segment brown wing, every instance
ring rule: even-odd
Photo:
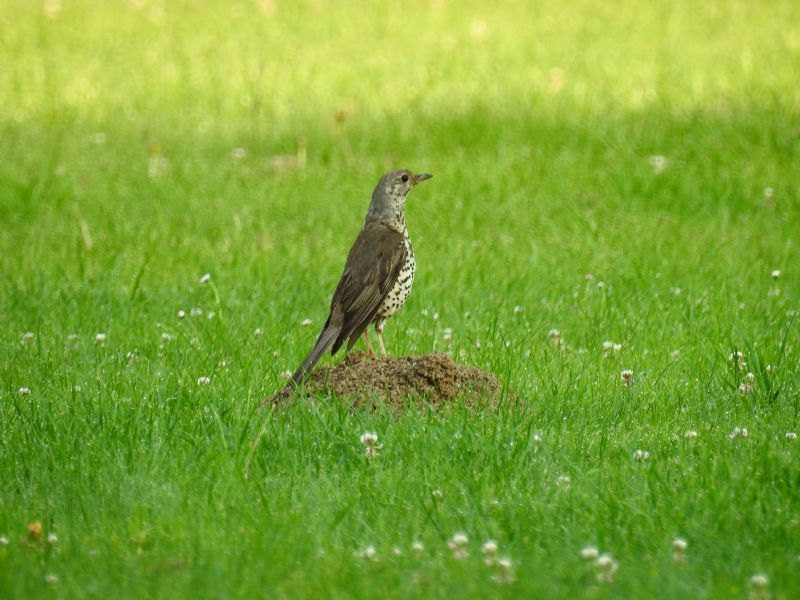
[[[331,302],[331,316],[342,317],[342,328],[330,351],[334,355],[344,341],[352,336],[350,347],[369,325],[397,279],[402,266],[406,258],[404,240],[402,234],[380,223],[366,223],[350,251],[344,270]]]

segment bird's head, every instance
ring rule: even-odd
[[[373,192],[369,209],[368,216],[381,219],[402,219],[405,201],[408,194],[417,184],[433,176],[425,173],[417,174],[405,169],[388,172],[380,179]]]

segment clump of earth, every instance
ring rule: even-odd
[[[458,397],[463,397],[472,402],[481,400],[496,403],[500,388],[495,375],[477,368],[458,364],[447,354],[436,352],[421,356],[388,357],[375,359],[364,352],[347,354],[343,361],[332,367],[320,367],[307,376],[296,391],[290,387],[279,392],[267,401],[276,404],[295,396],[308,395],[334,395],[353,399],[355,406],[375,406],[380,402],[399,408],[406,405],[409,398],[429,404],[436,409]]]

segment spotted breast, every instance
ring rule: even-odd
[[[404,231],[404,241],[406,253],[406,259],[401,269],[397,279],[394,285],[386,297],[376,314],[374,321],[377,333],[382,333],[388,319],[404,305],[411,292],[416,269],[416,263],[414,254],[407,228]]]

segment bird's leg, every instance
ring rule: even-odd
[[[369,335],[368,330],[365,330],[363,334],[368,350],[369,354],[373,359],[377,357],[373,349]]]
[[[382,337],[382,333],[386,323],[386,319],[382,319],[375,324],[375,328],[381,350],[381,354],[382,358],[386,358],[387,354]]]

